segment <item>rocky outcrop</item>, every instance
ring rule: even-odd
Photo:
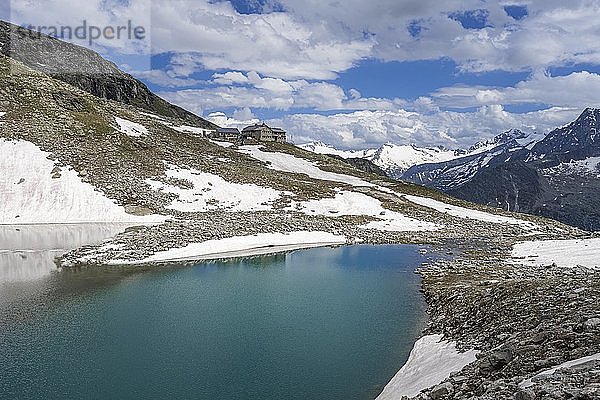
[[[447,190],[448,193],[456,197],[471,201],[518,212],[531,212],[538,209],[544,200],[556,195],[555,191],[551,189],[547,180],[537,169],[523,162],[503,163],[485,168],[466,183],[460,187]],[[494,182],[493,186],[489,182]]]
[[[358,158],[354,157],[350,158],[344,158],[340,156],[331,154],[326,155],[330,157],[349,164],[358,169],[365,172],[375,174],[384,177],[388,177],[386,172],[369,160],[364,158]]]
[[[492,259],[441,261],[420,270],[424,278],[423,287],[429,304],[430,324],[429,329],[433,332],[443,332],[449,339],[456,340],[465,348],[477,347],[480,351],[476,361],[437,386],[416,397],[423,400],[448,399],[512,400],[519,399],[597,399],[600,394],[600,378],[596,372],[600,361],[594,361],[559,370],[551,374],[535,376],[567,362],[600,353],[599,311],[596,304],[600,291],[599,271],[582,267],[567,269],[557,266],[530,267],[498,262],[510,255],[503,250],[484,246],[486,255]],[[532,384],[523,384],[530,379]]]
[[[159,115],[183,120],[189,124],[203,128],[216,129],[216,125],[164,100],[153,93],[143,83],[118,69],[116,65],[104,59],[98,54],[88,49],[29,31],[25,35],[23,29],[0,20],[0,53],[13,59],[21,62],[30,68],[49,75],[94,95],[98,97],[116,101],[138,107]]]

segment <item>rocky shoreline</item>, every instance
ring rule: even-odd
[[[480,351],[475,362],[439,385],[418,396],[420,400],[437,399],[508,399],[523,400],[546,399],[600,399],[600,361],[594,360],[569,369],[561,369],[550,375],[534,378],[531,386],[522,384],[525,380],[560,364],[600,352],[600,271],[583,267],[565,269],[555,265],[543,267],[528,267],[504,261],[511,257],[505,251],[489,252],[489,259],[458,256],[458,259],[437,261],[432,265],[418,270],[423,277],[423,290],[428,303],[429,324],[427,332],[444,334],[445,338],[456,340],[463,349],[476,348]]]

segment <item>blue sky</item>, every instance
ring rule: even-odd
[[[600,26],[595,22],[600,15],[600,0],[576,0],[569,2],[553,0],[369,0],[179,0],[175,1],[123,0],[93,0],[74,7],[66,0],[45,0],[44,12],[36,13],[14,2],[13,19],[53,23],[95,18],[104,23],[125,16],[138,21],[144,14],[151,36],[145,46],[105,43],[95,49],[143,81],[162,97],[224,126],[242,126],[259,120],[285,128],[297,142],[320,140],[341,148],[375,147],[386,142],[424,146],[464,147],[512,128],[542,133],[573,120],[584,107],[600,107]]]

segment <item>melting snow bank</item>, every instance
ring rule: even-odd
[[[299,231],[287,233],[264,233],[247,236],[239,236],[190,244],[184,247],[159,252],[139,262],[140,263],[148,263],[178,261],[215,259],[258,255],[299,249],[343,244],[347,242],[345,236],[335,235],[327,232],[317,231]],[[130,261],[116,260],[111,264],[126,264]]]
[[[531,241],[518,243],[514,246],[511,257],[521,259],[517,262],[530,266],[545,266],[553,264],[563,267],[573,267],[580,266],[592,268],[600,268],[600,238],[593,239],[565,240]]]
[[[3,174],[0,178],[0,193],[2,200],[0,207],[0,224],[22,224],[120,222],[145,223],[163,222],[166,218],[157,215],[137,216],[126,213],[125,209],[106,197],[93,186],[81,180],[77,172],[69,167],[59,167],[47,157],[51,154],[44,152],[31,142],[21,140],[11,141],[0,138],[0,170]]]
[[[376,185],[354,176],[335,173],[321,170],[318,166],[311,162],[294,156],[289,154],[277,152],[268,152],[262,151],[260,146],[256,145],[249,145],[245,146],[240,146],[239,151],[263,162],[269,163],[268,168],[280,171],[301,174],[305,174],[312,178],[316,179],[325,180],[343,183],[353,186],[375,187]]]
[[[462,370],[465,366],[475,361],[477,352],[475,349],[460,353],[456,350],[456,343],[442,340],[442,335],[437,334],[421,337],[415,344],[407,361],[387,385],[376,400],[400,400],[403,396],[414,397],[424,390],[439,384],[449,377],[451,373]]]
[[[262,187],[252,184],[243,184],[231,183],[216,175],[192,169],[185,169],[170,165],[166,173],[168,178],[187,181],[193,185],[189,188],[180,187],[150,179],[145,181],[155,190],[177,195],[178,197],[168,208],[184,212],[199,212],[223,209],[230,211],[256,211],[272,209],[272,203],[280,198],[281,193],[271,188]]]
[[[408,195],[403,196],[408,200],[416,204],[436,210],[436,211],[460,218],[478,220],[484,222],[504,224],[518,225],[525,229],[536,229],[538,226],[534,223],[509,217],[494,214],[448,204],[430,198]]]
[[[115,120],[119,126],[119,131],[129,136],[134,137],[138,137],[149,134],[147,128],[140,124],[124,119],[115,116]]]
[[[341,216],[345,215],[362,216],[360,215],[375,217],[379,219],[378,221],[372,221],[360,227],[364,229],[373,229],[385,231],[427,231],[436,230],[443,227],[433,223],[410,218],[400,213],[388,210],[384,208],[379,200],[367,195],[361,193],[345,191],[338,192],[334,198],[329,198],[292,203],[292,209],[311,215]]]
[[[519,385],[519,387],[524,388],[528,388],[534,385],[537,380],[541,380],[545,377],[552,375],[559,370],[571,368],[580,365],[590,362],[596,361],[600,361],[600,353],[598,353],[593,355],[580,358],[575,360],[569,361],[552,368],[548,370],[543,371],[531,378],[523,381]]]

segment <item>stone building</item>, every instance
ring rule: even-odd
[[[218,128],[217,130],[212,137],[217,138],[215,139],[232,140],[237,140],[241,137],[241,132],[236,128]]]
[[[279,142],[283,143],[286,142],[286,133],[283,129],[277,128],[272,128],[264,123],[260,124],[257,124],[246,127],[242,130],[241,134],[244,139],[252,139],[258,141],[268,141]]]

